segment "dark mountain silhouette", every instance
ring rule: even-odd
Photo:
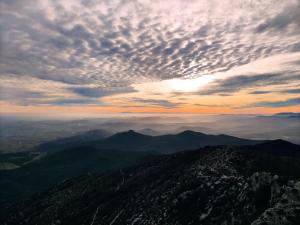
[[[93,130],[89,131],[73,136],[65,138],[62,138],[44,143],[41,144],[35,147],[34,150],[38,151],[53,152],[58,151],[69,148],[75,147],[79,145],[83,145],[90,142],[100,140],[108,137],[112,134],[105,130],[97,129],[98,130]]]
[[[129,131],[118,133],[107,138],[96,142],[90,143],[90,145],[98,149],[114,149],[132,151],[155,151],[161,153],[170,153],[179,151],[195,149],[201,147],[207,146],[224,145],[251,145],[261,143],[264,141],[244,139],[226,135],[210,135],[199,132],[196,132],[189,130],[173,135],[150,136],[141,134],[136,132],[130,129]]]
[[[108,138],[107,138],[104,140],[100,141],[100,143],[109,143],[113,144],[114,142],[118,142],[121,144],[134,144],[130,142],[134,140],[136,141],[134,142],[138,144],[142,143],[142,144],[149,141],[150,140],[152,140],[152,137],[150,136],[135,132],[134,130],[128,130],[128,131],[117,133]]]
[[[207,147],[194,151],[188,151],[172,154],[151,157],[140,164],[132,167],[96,175],[87,175],[64,181],[49,190],[33,196],[22,204],[18,204],[6,217],[5,225],[53,224],[76,225],[106,224],[124,225],[128,224],[141,225],[156,224],[197,225],[233,224],[240,225],[298,225],[300,216],[300,159],[297,155],[292,157],[287,155],[283,156],[277,152],[288,150],[292,145],[279,139],[258,145],[229,147],[223,146]],[[189,132],[185,132],[178,135],[190,137]],[[299,146],[293,146],[294,150],[299,149]]]
[[[139,151],[146,150],[146,151],[149,149],[144,149],[145,146],[149,144],[153,141],[153,137],[151,136],[141,134],[131,130],[123,132],[117,133],[105,139],[91,143],[88,143],[92,146],[99,149],[117,149],[122,150]]]
[[[79,146],[92,147],[98,149],[110,149],[132,151],[155,151],[161,153],[170,153],[179,151],[195,149],[199,147],[221,145],[251,145],[261,143],[264,141],[258,140],[243,139],[227,135],[210,135],[189,130],[176,134],[172,134],[156,136],[152,136],[139,133],[133,130],[129,130],[124,132],[120,132],[106,138],[103,137],[108,134],[104,131],[100,130],[86,133],[72,137],[59,139],[39,145],[36,150],[49,152],[53,152],[68,149]]]

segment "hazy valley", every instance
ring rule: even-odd
[[[158,117],[148,118],[127,118],[119,119],[96,123],[92,120],[70,121],[33,121],[26,138],[34,139],[33,130],[50,131],[57,137],[42,141],[38,135],[28,149],[14,149],[0,155],[1,218],[8,224],[89,224],[93,221],[99,224],[108,224],[113,221],[118,224],[220,224],[225,222],[239,224],[263,224],[266,220],[274,221],[281,220],[292,224],[299,219],[300,199],[300,187],[298,181],[300,177],[300,146],[281,140],[268,139],[268,134],[257,139],[248,139],[222,134],[210,134],[184,129],[191,128],[206,129],[192,122],[195,118],[187,117],[176,123],[177,117],[168,117],[164,130],[158,128],[163,119]],[[251,118],[263,121],[277,120],[278,125],[273,123],[272,126],[279,126],[282,121],[300,122],[298,115],[293,114],[278,118],[258,117]],[[74,130],[71,136],[66,132],[62,136],[59,130],[62,125]],[[118,132],[107,128],[112,125],[123,131],[128,126],[137,129]],[[225,208],[220,207],[223,201],[227,202]],[[21,123],[22,127],[25,123],[30,128],[29,121]],[[229,123],[232,116],[225,116]],[[233,197],[232,203],[225,200]],[[166,135],[168,129],[175,130]],[[191,122],[184,125],[184,119]],[[17,122],[14,129],[19,129]],[[8,131],[13,129],[10,124]],[[220,123],[215,127],[222,127]],[[284,211],[278,214],[278,210]],[[291,195],[290,190],[294,190]]]

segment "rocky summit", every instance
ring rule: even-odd
[[[207,147],[194,151],[182,152],[170,155],[152,156],[145,159],[139,165],[97,175],[87,175],[67,180],[41,193],[35,195],[23,203],[15,206],[5,219],[5,225],[122,225],[234,225],[298,225],[300,221],[300,169],[299,158],[286,155],[274,154],[270,152],[256,151],[256,146],[240,147],[233,147],[220,146],[216,147]]]

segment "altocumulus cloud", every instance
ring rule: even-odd
[[[21,105],[27,105],[38,104],[42,102],[40,101],[48,97],[46,93],[39,91],[35,91],[25,90],[21,88],[15,87],[1,87],[0,85],[0,93],[1,99],[7,101]]]
[[[298,51],[299,41],[299,1],[293,0],[281,1],[277,0],[259,1],[237,0],[238,1],[194,0],[189,1],[179,0],[170,1],[146,0],[111,1],[107,0],[35,0],[1,0],[1,64],[0,75],[8,80],[10,76],[16,76],[22,79],[33,77],[40,80],[59,82],[70,87],[64,89],[81,96],[95,98],[114,94],[131,92],[131,85],[135,83],[176,78],[193,78],[222,71],[227,71],[234,67],[246,64],[258,59],[278,54]],[[235,91],[239,89],[238,84],[231,86],[223,82],[223,87],[227,86]],[[237,82],[244,81],[249,84],[258,82],[248,79],[238,78]],[[228,92],[228,88],[222,89],[217,84],[218,92]],[[97,88],[91,88],[91,86],[96,84]],[[213,93],[207,90],[206,94]]]

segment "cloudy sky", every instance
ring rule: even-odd
[[[300,0],[294,0],[148,0],[1,0],[0,27],[1,31],[0,60],[0,93],[1,113],[45,113],[56,114],[72,112],[81,113],[129,112],[179,112],[212,113],[273,113],[286,111],[299,112],[300,102]]]

